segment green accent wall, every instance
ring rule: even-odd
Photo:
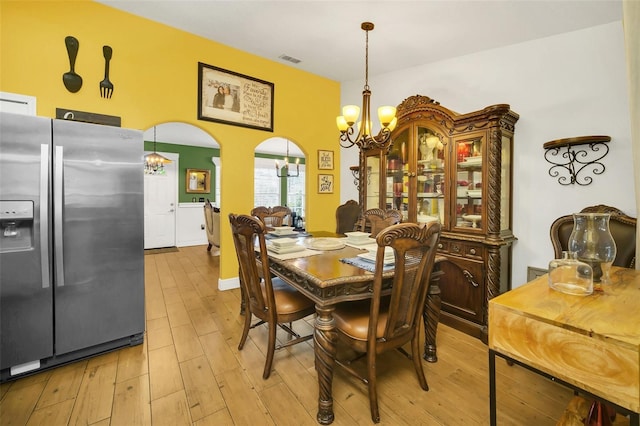
[[[212,162],[211,158],[220,156],[220,148],[209,148],[157,142],[156,147],[157,152],[163,152],[179,154],[178,181],[178,203],[192,202],[193,196],[197,199],[203,198],[208,199],[212,202],[220,202],[215,199],[216,175],[216,167]],[[211,179],[210,186],[211,193],[207,194],[199,194],[187,193],[185,179],[187,169],[203,169],[210,170]],[[154,141],[145,141],[144,146],[144,151],[154,151]]]

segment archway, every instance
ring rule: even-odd
[[[290,208],[296,217],[304,218],[306,214],[306,155],[294,141],[281,137],[273,137],[264,141],[256,147],[254,163],[254,206],[273,206],[284,205]]]
[[[146,130],[143,137],[146,143],[145,153],[152,152],[154,141],[159,153],[172,160],[172,164],[166,165],[166,173],[159,175],[145,175],[145,249],[158,247],[199,245],[208,243],[204,226],[203,204],[206,198],[219,205],[220,195],[220,166],[219,145],[215,139],[199,128],[189,124],[177,122],[168,122],[159,124]],[[187,169],[205,170],[209,172],[210,184],[206,187],[207,191],[189,192],[185,182]]]

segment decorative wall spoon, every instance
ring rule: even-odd
[[[81,76],[77,74],[74,70],[76,58],[78,53],[79,46],[79,42],[75,37],[71,36],[67,36],[65,39],[65,44],[67,49],[70,65],[70,71],[63,74],[63,82],[68,91],[74,93],[80,90],[82,86],[82,80]]]

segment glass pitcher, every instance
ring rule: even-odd
[[[578,260],[575,252],[562,251],[562,259],[554,259],[549,264],[548,283],[550,288],[563,293],[577,295],[589,295],[593,293],[593,271],[591,266]]]

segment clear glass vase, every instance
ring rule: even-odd
[[[593,293],[593,271],[590,265],[578,260],[576,253],[563,251],[561,259],[554,259],[549,264],[548,282],[550,288],[564,293],[576,295],[589,295]]]
[[[573,215],[574,219],[574,226],[568,242],[568,251],[576,253],[577,259],[590,265],[593,270],[593,279],[594,283],[605,284],[610,284],[610,279],[609,272],[612,264],[616,256],[616,244],[610,232],[609,223],[610,213],[577,213]]]

